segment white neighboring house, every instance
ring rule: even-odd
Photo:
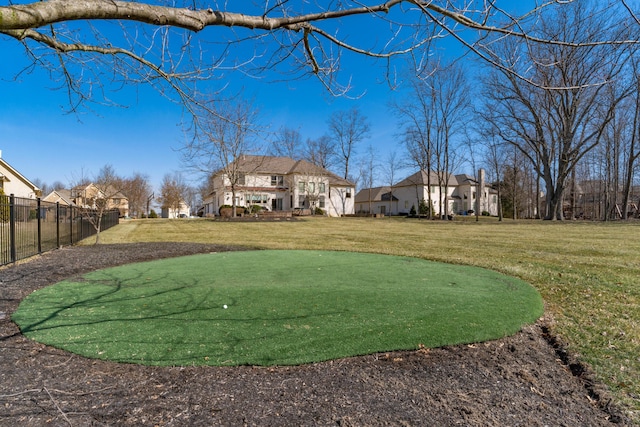
[[[0,150],[0,189],[8,196],[12,194],[16,197],[34,199],[41,196],[42,192],[40,188],[37,187],[4,160],[2,159]]]
[[[380,187],[366,188],[359,191],[355,196],[356,210],[356,214],[368,214],[397,215],[399,211],[398,206],[399,200],[394,193],[392,187],[388,186],[384,186]]]
[[[190,208],[188,204],[183,200],[181,200],[177,208],[173,207],[161,207],[161,218],[169,218],[173,219],[178,218],[185,218],[190,216]]]
[[[329,171],[304,160],[295,160],[288,157],[262,156],[244,155],[237,159],[235,163],[215,173],[213,177],[211,193],[203,200],[203,215],[218,215],[220,207],[224,205],[232,205],[232,195],[231,182],[225,171],[239,171],[239,178],[235,188],[235,205],[239,207],[258,205],[269,211],[292,211],[297,209],[314,211],[318,207],[330,216],[350,215],[354,213],[355,184],[341,178]]]
[[[462,174],[458,175],[448,174],[446,185],[439,185],[438,175],[431,170],[430,177],[425,170],[421,170],[390,187],[367,188],[360,190],[356,196],[356,211],[360,213],[398,215],[408,215],[413,208],[418,212],[421,199],[428,203],[430,195],[435,217],[439,214],[441,205],[443,213],[463,215],[475,211],[476,207],[476,194],[479,187],[478,182],[474,177]],[[480,212],[486,211],[493,216],[498,216],[498,200],[496,191],[487,186],[483,186],[483,193],[480,200]],[[448,210],[444,210],[444,202],[448,205]]]

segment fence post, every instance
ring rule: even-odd
[[[36,214],[37,224],[37,230],[38,250],[38,254],[42,254],[42,250],[41,219],[41,199],[37,197],[37,210]]]
[[[73,236],[73,232],[74,212],[74,206],[70,206],[70,245],[73,245],[74,241]]]
[[[16,226],[15,203],[15,198],[14,194],[10,194],[9,199],[10,235],[10,252],[11,262],[14,263],[17,261],[16,238]]]
[[[60,206],[59,202],[56,202],[56,243],[58,250],[60,247]]]

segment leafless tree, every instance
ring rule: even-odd
[[[387,156],[382,165],[384,175],[386,183],[390,187],[389,198],[389,214],[393,213],[393,186],[395,185],[397,177],[399,172],[402,168],[401,160],[396,150],[389,152]]]
[[[526,58],[526,62],[515,58],[509,67],[528,74],[535,85],[518,78],[514,73],[493,70],[486,82],[485,94],[489,101],[484,108],[484,120],[494,125],[495,132],[505,141],[517,148],[532,164],[545,183],[546,203],[546,219],[562,219],[564,198],[569,176],[581,158],[598,144],[618,102],[623,99],[622,95],[605,103],[602,95],[610,82],[619,76],[629,55],[609,45],[589,45],[590,41],[596,40],[607,31],[612,39],[626,34],[626,30],[614,24],[616,20],[606,12],[594,13],[589,2],[574,2],[569,5],[555,8],[553,12],[544,15],[537,30],[540,36],[572,41],[573,45],[536,44],[516,43],[512,40],[495,42],[494,50],[500,43],[505,56]]]
[[[377,178],[379,165],[377,161],[378,154],[372,145],[368,145],[364,155],[361,160],[359,167],[359,175],[356,183],[356,187],[359,187],[361,183],[363,187],[368,189],[368,202],[369,206],[368,211],[369,214],[374,214],[372,207],[372,189]]]
[[[511,216],[513,220],[523,217],[522,206],[526,203],[523,199],[525,192],[525,188],[522,179],[524,175],[522,167],[523,165],[523,159],[513,147],[508,145],[506,154],[507,158],[505,163],[503,164],[501,173],[503,180],[501,184],[503,198],[502,203],[505,214]]]
[[[498,204],[498,217],[499,221],[503,221],[502,192],[502,170],[505,163],[506,152],[504,143],[496,138],[489,135],[484,135],[486,147],[485,156],[486,156],[485,161],[489,166],[489,172],[497,192]]]
[[[315,165],[325,169],[331,169],[332,165],[332,160],[335,155],[335,146],[329,135],[324,135],[316,139],[307,139],[306,145],[304,151],[304,159]]]
[[[336,148],[336,157],[343,170],[342,175],[344,179],[349,179],[349,171],[350,163],[357,150],[357,145],[369,136],[370,130],[370,126],[368,120],[360,111],[357,107],[344,111],[337,111],[332,113],[328,121],[329,135],[333,141]]]
[[[455,63],[441,65],[437,64],[425,68],[422,73],[412,78],[410,95],[403,101],[392,104],[392,108],[397,112],[404,130],[405,140],[411,159],[419,168],[428,172],[432,171],[436,173],[439,188],[443,188],[445,192],[440,192],[440,218],[447,218],[449,214],[448,210],[447,193],[448,185],[455,162],[461,160],[456,154],[457,138],[464,129],[471,106],[470,97],[471,90],[461,67]],[[427,173],[428,179],[427,186],[431,186],[431,174]],[[427,206],[433,206],[430,192]]]
[[[484,50],[491,47],[488,35],[521,39],[530,44],[539,43],[575,44],[574,40],[540,36],[523,30],[528,22],[534,21],[551,4],[572,2],[546,2],[540,5],[536,3],[518,16],[509,13],[494,2],[451,1],[443,3],[424,0],[391,0],[379,3],[278,1],[228,3],[180,1],[165,5],[155,3],[93,0],[71,1],[55,0],[43,2],[29,0],[21,3],[10,2],[0,8],[0,33],[25,47],[25,55],[33,60],[32,67],[44,67],[67,88],[72,108],[93,97],[109,100],[99,85],[106,80],[118,82],[147,83],[155,86],[168,97],[167,84],[185,105],[194,101],[197,85],[212,77],[223,77],[226,71],[240,68],[245,74],[260,75],[266,70],[280,71],[293,79],[312,73],[332,92],[340,94],[349,90],[349,78],[338,78],[343,55],[363,55],[386,60],[391,71],[394,57],[411,55],[419,66],[428,56],[426,45],[447,35],[485,61],[506,71],[509,67]],[[601,9],[613,7],[631,19],[636,17],[626,2],[594,2]],[[367,33],[375,37],[356,37],[362,30],[363,18],[367,19]],[[623,41],[598,37],[589,42],[621,43]],[[218,26],[219,32],[203,31]],[[244,57],[240,52],[252,52]]]
[[[620,200],[622,219],[628,219],[629,213],[634,211],[633,207],[635,204],[635,213],[640,215],[640,200],[632,200],[632,190],[635,176],[637,179],[638,167],[638,161],[640,158],[640,63],[637,58],[633,58],[630,63],[628,73],[630,77],[630,91],[629,98],[622,103],[617,114],[623,116],[619,143],[622,145],[620,149],[621,157],[620,177],[622,190]]]
[[[629,95],[614,110],[611,118],[605,128],[600,144],[584,157],[571,176],[571,199],[574,210],[585,217],[596,220],[627,219],[630,212],[633,213],[638,209],[632,200],[632,190],[637,167],[637,160],[640,155],[638,147],[638,132],[640,109],[638,76],[636,60],[632,59],[624,76],[611,83],[604,92],[603,97],[607,102],[618,97],[621,92]]]
[[[82,176],[75,185],[72,185],[71,196],[80,212],[83,217],[90,222],[96,231],[96,235],[95,244],[99,244],[102,221],[106,212],[110,210],[119,209],[122,205],[125,196],[121,192],[123,180],[115,171],[111,165],[106,165],[91,179]]]
[[[327,208],[327,203],[330,198],[330,194],[329,175],[327,171],[316,167],[316,164],[309,167],[305,165],[300,171],[302,173],[298,179],[289,185],[298,185],[298,195],[297,206],[302,209],[310,209],[312,215],[314,215],[322,210],[324,213]]]
[[[407,154],[407,164],[420,170],[427,171],[427,185],[430,189],[432,184],[431,179],[432,162],[433,151],[431,148],[431,142],[430,127],[423,127],[417,124],[412,124],[403,130],[402,138],[406,148]],[[432,192],[428,190],[428,206],[433,206]],[[421,198],[417,182],[415,187],[417,201]],[[429,209],[427,216],[430,220],[433,214],[432,209]]]
[[[36,178],[31,180],[31,181],[35,186],[41,190],[43,198],[45,196],[52,191],[52,189],[49,185],[39,178]]]
[[[440,217],[446,219],[449,215],[447,198],[450,176],[456,168],[458,162],[462,160],[457,150],[459,143],[457,138],[463,130],[468,120],[471,104],[471,88],[468,83],[463,70],[456,62],[440,66],[429,72],[425,82],[427,84],[425,96],[431,104],[431,112],[434,117],[433,122],[434,128],[433,132],[435,136],[433,145],[436,171],[440,188],[444,188],[444,193],[440,192]]]
[[[271,153],[276,156],[282,156],[291,158],[295,160],[300,160],[303,156],[303,148],[302,137],[299,130],[283,126],[275,133],[273,141],[272,139]]]
[[[603,179],[604,187],[604,191],[602,195],[604,198],[604,215],[603,220],[607,221],[617,216],[619,218],[623,215],[620,206],[620,198],[621,194],[623,154],[626,143],[625,138],[625,134],[628,127],[629,110],[623,101],[611,112],[611,118],[606,125],[600,145],[595,149],[602,152],[604,163],[604,174]],[[628,88],[624,87],[617,82],[613,82],[607,86],[602,96],[607,103],[615,102],[615,99],[620,96],[620,90],[629,94]],[[575,205],[574,198],[572,198],[572,209]]]
[[[187,165],[208,175],[212,173],[221,174],[225,185],[229,187],[232,194],[233,217],[236,217],[236,190],[243,184],[246,171],[240,169],[242,156],[249,154],[254,154],[257,148],[256,138],[259,133],[257,118],[258,112],[249,102],[241,100],[235,101],[212,101],[199,119],[199,124],[194,137],[183,150],[183,159]],[[214,114],[208,114],[211,110]]]
[[[146,213],[146,207],[147,201],[152,193],[152,189],[147,175],[136,172],[130,177],[123,179],[122,186],[122,191],[129,201],[129,216],[139,218]]]
[[[637,69],[637,64],[634,67],[634,89],[632,103],[633,119],[631,123],[632,128],[627,143],[626,159],[627,157],[624,173],[624,178],[622,200],[622,205],[624,208],[623,215],[623,219],[628,219],[629,209],[631,202],[631,192],[634,181],[634,176],[637,176],[638,164],[640,157],[640,75]],[[635,202],[635,207],[636,215],[640,215],[640,196]]]
[[[401,137],[405,145],[408,157],[408,164],[418,169],[427,171],[427,186],[431,188],[431,171],[433,166],[434,140],[434,116],[431,112],[431,106],[424,94],[424,81],[412,75],[409,80],[410,90],[407,96],[401,101],[393,101],[390,106],[399,118],[398,124],[401,130]],[[433,206],[432,193],[428,191],[428,206]],[[431,219],[433,210],[429,209],[428,218]],[[416,186],[416,196],[419,201],[418,187]]]
[[[166,174],[164,175],[160,190],[160,196],[159,200],[163,208],[169,211],[178,212],[182,203],[183,203],[187,200],[189,191],[190,190],[183,177],[180,173],[176,173],[172,174]]]

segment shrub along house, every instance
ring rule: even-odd
[[[234,205],[240,208],[258,206],[263,210],[275,212],[321,213],[331,216],[349,215],[354,213],[355,184],[341,178],[329,171],[304,160],[296,160],[286,157],[243,155],[234,162],[214,173],[210,192],[204,200],[202,212],[205,216],[218,215],[221,207]]]

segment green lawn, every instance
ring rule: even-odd
[[[526,323],[533,323],[542,313],[542,298],[531,286],[519,280],[484,269],[431,262],[415,258],[348,252],[284,250],[266,250],[208,254],[135,264],[93,272],[78,280],[65,281],[30,294],[12,317],[25,335],[35,340],[89,357],[153,365],[287,365],[314,362],[370,353],[476,342],[499,338],[515,333]]]
[[[592,366],[600,380],[608,384],[619,402],[625,404],[636,423],[640,421],[640,222],[568,222],[508,221],[499,224],[495,219],[481,218],[481,222],[459,220],[448,222],[387,218],[379,219],[357,218],[309,218],[301,221],[264,223],[223,222],[204,220],[139,220],[126,222],[102,234],[103,243],[155,241],[213,242],[273,249],[332,249],[410,256],[451,263],[480,266],[514,276],[534,285],[543,296],[547,313],[553,318],[552,331],[567,343],[568,349]]]

